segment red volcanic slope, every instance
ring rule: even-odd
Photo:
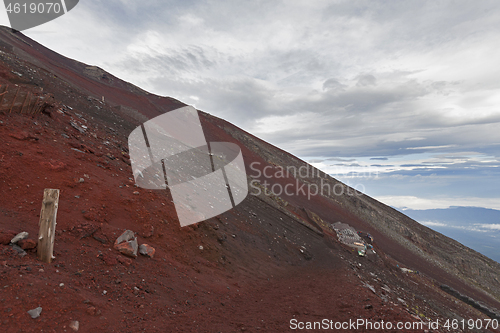
[[[55,246],[55,260],[51,265],[39,262],[33,249],[22,258],[10,245],[0,243],[0,323],[11,331],[33,332],[46,331],[70,331],[69,324],[76,319],[82,332],[114,332],[144,330],[148,332],[230,332],[239,331],[281,332],[290,330],[290,321],[313,322],[325,319],[342,322],[364,318],[371,323],[437,321],[442,324],[452,318],[488,318],[438,289],[439,283],[446,283],[463,292],[496,306],[494,302],[444,271],[432,266],[337,203],[319,196],[309,199],[299,196],[283,197],[289,204],[285,207],[271,204],[265,199],[250,195],[237,208],[191,227],[180,228],[169,192],[144,190],[134,186],[127,151],[127,136],[141,117],[132,108],[150,118],[183,105],[180,101],[149,94],[109,74],[60,56],[18,33],[2,28],[0,32],[0,83],[10,89],[16,84],[27,88],[42,87],[44,92],[56,97],[42,112],[33,116],[0,110],[0,242],[21,231],[28,231],[31,238],[36,238],[43,188],[57,188],[61,190]],[[361,258],[344,246],[326,228],[322,237],[291,216],[303,207],[316,213],[326,222],[341,220],[374,235],[376,254]],[[261,168],[272,164],[264,151],[271,150],[278,156],[286,153],[261,141],[228,123],[204,113],[200,113],[205,133],[209,141],[225,141],[237,143],[242,149],[248,170],[251,162],[259,162]],[[126,228],[137,232],[139,244],[147,243],[157,249],[154,258],[128,259],[112,248],[114,241]],[[39,318],[33,320],[26,312],[39,306],[43,309]],[[417,268],[422,274],[404,274],[397,266]],[[71,123],[87,129],[80,133]],[[276,178],[275,183],[294,180]]]

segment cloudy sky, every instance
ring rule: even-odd
[[[173,97],[227,120],[313,164],[343,181],[390,205],[419,209],[466,205],[500,209],[500,2],[492,1],[246,1],[84,0],[67,14],[49,23],[24,31],[27,36],[64,55],[102,68],[153,93]],[[9,25],[6,13],[1,12],[0,23]]]

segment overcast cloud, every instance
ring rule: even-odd
[[[369,171],[369,176],[357,177],[368,193],[396,206],[422,207],[436,199],[443,205],[455,205],[473,198],[480,206],[494,208],[500,206],[499,176],[500,154],[500,65],[500,4],[496,1],[403,1],[376,2],[372,1],[185,1],[85,0],[66,15],[47,24],[25,31],[27,35],[50,48],[67,56],[102,68],[153,93],[174,97],[197,108],[223,118],[313,164],[347,182],[349,174]],[[8,24],[3,12],[2,24]]]

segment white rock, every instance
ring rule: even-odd
[[[77,321],[72,321],[69,325],[69,327],[75,331],[78,331],[79,329],[79,322]]]
[[[37,307],[37,308],[27,311],[30,316],[34,319],[38,318],[40,315],[42,311],[42,307]]]
[[[115,245],[122,243],[122,242],[127,241],[134,239],[134,232],[130,230],[126,230],[120,237],[119,236],[115,242]]]
[[[11,243],[15,244],[16,243],[21,240],[28,238],[29,235],[28,232],[22,232],[18,234],[11,240]]]

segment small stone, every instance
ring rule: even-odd
[[[90,307],[88,307],[86,311],[87,313],[87,314],[91,315],[95,315],[96,313],[96,308],[92,306]]]
[[[141,235],[142,237],[147,238],[152,237],[154,233],[154,229],[153,225],[149,224],[145,224],[143,227]]]
[[[130,230],[126,230],[120,237],[118,237],[114,244],[114,248],[121,252],[123,254],[133,258],[137,257],[138,246],[137,239],[135,236],[134,232]]]
[[[85,179],[84,181],[84,178],[80,178],[79,181],[79,183],[84,183]]]
[[[79,322],[77,321],[72,321],[69,325],[69,327],[75,331],[78,331],[79,329]]]
[[[153,258],[155,253],[155,249],[147,244],[141,244],[139,249],[139,253],[142,255],[152,258]]]
[[[367,305],[366,304],[364,308],[367,309],[371,309],[374,307],[370,304]]]
[[[202,245],[201,244],[198,248],[201,250],[203,250],[204,249]]]
[[[18,254],[22,257],[23,257],[27,254],[22,248],[15,244],[12,244],[11,247],[18,252]]]
[[[133,231],[129,230],[127,230],[124,232],[116,239],[115,244],[116,245],[117,245],[125,241],[128,241],[134,238],[135,235]]]
[[[34,319],[38,318],[40,315],[42,311],[42,307],[37,307],[37,308],[27,311],[30,316]]]
[[[18,244],[22,249],[27,250],[36,248],[37,244],[37,243],[35,240],[31,239],[25,239],[18,241]]]
[[[64,287],[64,283],[60,283],[59,286],[59,287],[63,288],[61,287]]]
[[[127,256],[134,258],[138,257],[137,256],[138,247],[137,238],[134,238],[133,240],[122,243],[114,246],[118,251]]]
[[[21,232],[11,239],[13,240],[9,241],[14,244],[21,240],[22,240],[26,239],[29,235],[28,232]]]

